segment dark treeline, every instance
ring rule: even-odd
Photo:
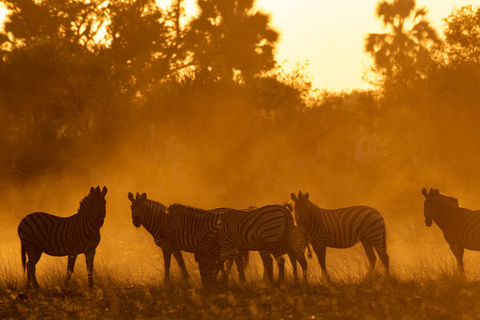
[[[345,204],[366,199],[397,203],[405,196],[420,195],[421,187],[458,185],[460,190],[480,190],[480,26],[480,9],[472,6],[452,9],[452,14],[444,19],[444,31],[434,30],[428,22],[426,9],[416,7],[413,0],[378,3],[377,13],[386,33],[365,35],[365,51],[373,57],[374,64],[367,74],[375,89],[349,92],[313,91],[305,66],[287,73],[278,64],[274,55],[281,31],[272,29],[269,16],[255,9],[255,0],[198,0],[199,14],[192,19],[186,15],[183,0],[173,1],[170,7],[162,8],[152,1],[3,0],[9,11],[1,40],[0,83],[0,149],[0,176],[3,188],[21,188],[49,175],[87,175],[97,168],[111,174],[116,166],[122,176],[135,175],[146,192],[150,186],[180,189],[194,183],[227,201],[240,197],[249,199],[266,190],[286,196],[299,188],[313,188],[326,194],[329,199],[345,199]],[[165,176],[176,177],[165,182]]]

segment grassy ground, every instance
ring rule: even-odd
[[[41,286],[41,290],[29,290],[25,288],[25,276],[15,259],[5,258],[0,265],[0,319],[28,319],[35,318],[58,319],[80,319],[91,318],[114,319],[138,319],[151,318],[174,319],[478,319],[480,315],[480,281],[477,273],[468,272],[466,280],[457,276],[451,260],[425,260],[423,265],[417,265],[410,269],[405,265],[394,263],[391,278],[384,278],[381,267],[373,277],[365,278],[365,265],[358,263],[357,255],[362,251],[353,249],[349,251],[331,252],[330,259],[332,282],[325,282],[321,276],[317,261],[310,260],[309,284],[295,284],[291,278],[291,269],[287,268],[287,279],[284,284],[266,285],[261,278],[261,266],[258,258],[253,257],[247,271],[247,283],[243,285],[238,284],[235,270],[228,286],[207,291],[201,287],[198,274],[191,257],[187,256],[187,265],[192,275],[188,285],[183,284],[177,266],[173,264],[173,283],[169,288],[163,284],[163,270],[158,256],[152,256],[147,259],[134,259],[122,265],[118,263],[113,265],[99,258],[96,262],[96,287],[92,290],[88,289],[83,259],[79,258],[69,291],[62,288],[67,259],[60,258],[42,257],[37,269],[38,277]]]
[[[252,254],[246,275],[247,283],[243,285],[238,284],[236,270],[232,274],[232,278],[227,287],[206,291],[200,285],[198,269],[191,254],[185,254],[186,264],[191,276],[188,286],[184,286],[176,263],[172,261],[172,286],[166,287],[163,282],[163,264],[162,254],[146,232],[135,232],[133,237],[126,230],[122,237],[106,235],[98,249],[95,261],[95,274],[96,287],[92,290],[88,289],[84,257],[78,258],[70,289],[64,291],[63,282],[66,271],[66,258],[43,256],[37,266],[37,274],[41,289],[36,291],[26,289],[26,278],[21,267],[19,241],[13,237],[0,241],[0,319],[33,319],[37,318],[54,319],[142,319],[149,318],[172,319],[480,319],[480,252],[467,251],[465,255],[466,279],[459,278],[456,274],[455,261],[446,243],[429,238],[406,238],[401,236],[407,232],[391,233],[389,251],[391,259],[391,279],[385,279],[381,265],[373,277],[365,278],[367,263],[362,247],[358,245],[349,249],[327,249],[327,263],[332,279],[329,283],[323,281],[317,259],[309,260],[309,283],[296,285],[292,280],[291,267],[287,261],[286,282],[280,285],[266,285],[262,280],[263,268],[257,253]]]
[[[235,284],[213,291],[208,291],[196,286],[189,288],[178,286],[167,288],[163,285],[147,284],[138,284],[132,285],[127,282],[102,279],[95,289],[89,291],[83,282],[66,291],[57,286],[44,288],[39,291],[22,291],[3,288],[0,293],[0,318],[6,319],[53,318],[96,318],[119,319],[145,318],[186,319],[230,319],[234,318],[247,319],[451,319],[477,319],[480,314],[480,285],[479,281],[467,282],[449,277],[425,282],[388,280],[376,277],[353,283],[336,282],[325,284],[296,285],[287,281],[284,285],[268,286],[253,282],[241,286]]]

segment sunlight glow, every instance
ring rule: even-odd
[[[364,89],[370,86],[362,80],[363,73],[368,70],[370,63],[370,58],[364,54],[364,39],[368,33],[382,32],[382,23],[374,16],[378,0],[328,0],[324,1],[312,0],[303,0],[299,2],[284,0],[257,0],[258,9],[272,14],[272,23],[282,35],[278,48],[278,61],[288,60],[292,63],[309,61],[309,69],[313,79],[313,84],[318,88],[333,90],[339,90],[359,88]],[[417,0],[417,8],[424,7],[428,9],[427,17],[442,36],[443,19],[447,17],[455,6],[459,7],[471,4],[471,0],[450,1],[446,0]]]

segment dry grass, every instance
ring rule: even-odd
[[[410,256],[404,256],[400,247],[391,248],[392,278],[384,278],[381,266],[373,277],[365,278],[366,259],[360,246],[345,250],[328,249],[327,260],[333,281],[328,283],[323,280],[316,259],[309,260],[310,273],[309,284],[296,285],[291,278],[291,266],[287,263],[287,281],[279,285],[267,285],[261,280],[262,270],[259,257],[253,253],[247,272],[247,283],[243,285],[238,284],[236,270],[232,274],[229,286],[208,291],[201,288],[198,272],[191,256],[186,254],[188,268],[192,275],[189,286],[183,285],[176,263],[172,263],[173,285],[167,288],[163,283],[162,254],[154,247],[123,255],[99,249],[96,261],[96,287],[90,291],[87,285],[84,258],[78,260],[70,291],[62,289],[66,266],[66,259],[43,256],[37,269],[41,289],[37,291],[25,289],[25,277],[21,269],[16,245],[3,247],[0,265],[0,319],[54,318],[94,318],[117,319],[148,318],[187,319],[365,319],[476,319],[480,313],[480,272],[473,267],[479,265],[478,256],[467,254],[467,279],[456,277],[454,261],[442,247],[432,251],[410,250]],[[393,251],[403,255],[394,256]]]

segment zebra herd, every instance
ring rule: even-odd
[[[385,274],[389,275],[389,258],[386,248],[385,222],[381,214],[375,209],[365,206],[357,206],[329,210],[320,208],[309,200],[309,194],[300,192],[291,194],[293,205],[269,205],[258,208],[252,207],[246,209],[220,208],[205,210],[174,203],[167,207],[159,202],[148,199],[146,194],[127,194],[131,204],[132,223],[136,228],[143,226],[153,237],[155,244],[162,249],[164,258],[164,281],[169,284],[171,256],[175,257],[186,281],[189,277],[181,251],[193,253],[198,264],[203,285],[208,286],[218,283],[226,284],[231,266],[235,263],[238,269],[240,282],[245,282],[244,269],[248,263],[249,251],[259,251],[264,267],[264,279],[273,282],[273,259],[277,261],[280,281],[284,279],[285,254],[290,258],[295,281],[298,281],[297,266],[298,261],[303,269],[303,281],[307,282],[307,262],[304,255],[306,247],[311,257],[310,245],[316,254],[324,276],[329,279],[325,261],[326,247],[348,248],[361,241],[369,263],[368,273],[372,273],[377,260],[375,251],[384,266]],[[64,218],[41,212],[30,213],[19,223],[18,232],[21,242],[22,265],[27,272],[27,282],[29,287],[39,288],[35,273],[36,265],[43,253],[54,256],[68,256],[67,274],[64,286],[68,287],[78,253],[86,255],[88,286],[93,287],[93,264],[96,248],[100,241],[100,231],[106,215],[106,197],[107,187],[91,187],[90,192],[81,202],[77,214]],[[480,250],[480,212],[459,207],[457,199],[443,195],[437,190],[421,190],[425,198],[424,211],[426,225],[431,226],[433,220],[443,230],[444,236],[457,260],[459,271],[464,273],[463,258],[464,249]],[[220,272],[221,278],[216,280]]]

